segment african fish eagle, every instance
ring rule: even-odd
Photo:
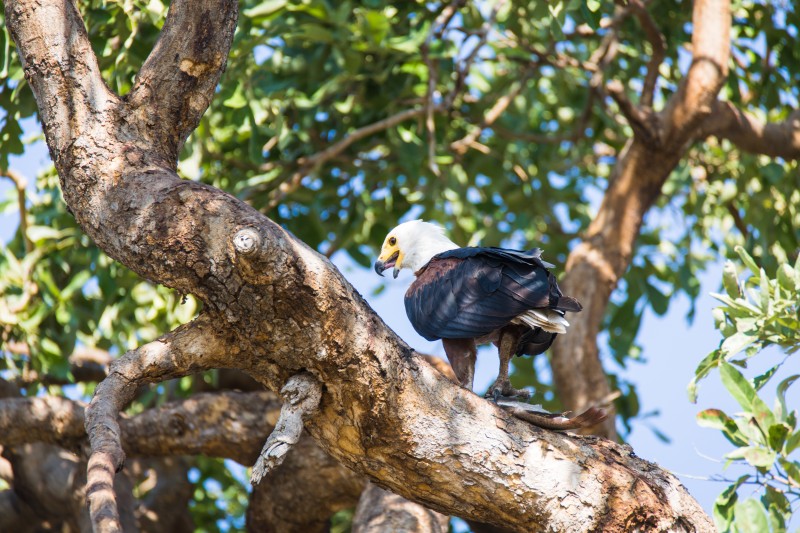
[[[530,392],[512,388],[508,375],[509,360],[515,355],[534,355],[542,353],[551,345],[558,334],[566,332],[565,312],[576,312],[582,309],[578,301],[561,293],[555,278],[547,269],[554,267],[541,259],[541,250],[520,251],[491,247],[459,247],[446,236],[441,226],[420,220],[401,223],[387,234],[374,268],[379,275],[391,267],[395,278],[401,269],[408,268],[417,276],[405,294],[405,306],[408,317],[415,330],[424,338],[431,341],[441,339],[448,359],[462,386],[472,391],[477,345],[491,342],[497,346],[500,359],[499,375],[486,396],[528,398]]]

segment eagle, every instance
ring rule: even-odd
[[[569,325],[564,313],[581,311],[582,306],[576,299],[563,295],[550,269],[554,266],[542,260],[540,248],[524,251],[490,247],[460,247],[449,239],[440,225],[415,219],[398,225],[386,237],[374,266],[375,272],[382,276],[385,270],[392,268],[395,279],[401,269],[410,269],[416,277],[405,294],[405,308],[411,324],[420,335],[429,341],[442,340],[444,350],[460,384],[472,391],[478,345],[492,343],[498,348],[500,363],[498,377],[487,393],[486,397],[513,399],[528,399],[531,393],[511,387],[508,372],[509,361],[515,356],[541,354],[551,346],[557,335],[565,333]]]

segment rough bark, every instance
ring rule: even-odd
[[[257,456],[260,448],[276,422],[280,409],[280,403],[274,393],[264,391],[251,393],[226,392],[197,394],[185,400],[172,402],[132,417],[123,417],[120,421],[121,438],[125,453],[132,456],[207,455],[232,459],[244,465],[251,465]],[[58,397],[36,397],[0,400],[0,446],[16,446],[33,442],[45,442],[78,452],[86,442],[84,407],[81,403]]]
[[[289,451],[283,463],[268,474],[263,481],[254,487],[247,513],[247,531],[262,533],[325,533],[329,531],[329,522],[332,515],[341,510],[355,507],[366,483],[363,477],[343,467],[319,447],[311,437],[306,434]]]
[[[551,432],[530,426],[442,377],[389,330],[330,262],[244,203],[216,189],[177,177],[175,155],[210,100],[230,45],[237,6],[233,1],[172,2],[167,27],[180,27],[187,35],[162,38],[143,69],[142,80],[178,79],[169,90],[124,100],[111,93],[101,79],[80,17],[72,2],[13,0],[6,2],[7,20],[40,109],[48,144],[60,176],[65,199],[85,232],[107,253],[150,280],[197,296],[204,304],[204,314],[195,321],[114,361],[86,413],[86,424],[91,443],[87,495],[95,529],[112,532],[121,528],[113,488],[114,473],[124,462],[118,415],[140,385],[186,375],[208,368],[240,367],[272,390],[280,390],[290,376],[307,371],[324,385],[319,411],[306,420],[306,429],[327,453],[380,486],[438,511],[521,531],[644,530],[706,530],[712,527],[708,517],[673,476],[610,441]]]
[[[648,114],[648,120],[632,123],[635,134],[622,151],[609,179],[609,185],[598,211],[580,243],[569,255],[562,290],[584,303],[584,310],[571,319],[570,335],[565,335],[554,346],[552,365],[557,390],[567,409],[579,412],[609,397],[611,391],[599,358],[597,339],[611,294],[632,260],[636,241],[645,215],[658,197],[665,181],[684,155],[690,142],[696,135],[701,124],[708,116],[727,75],[729,55],[731,18],[729,0],[698,0],[694,3],[692,48],[693,60],[686,76],[661,113]],[[595,432],[610,438],[615,438],[614,417],[610,416]]]
[[[711,113],[704,122],[697,137],[701,139],[711,135],[731,141],[737,148],[745,152],[789,159],[795,159],[800,158],[800,110],[793,110],[785,120],[777,123],[768,123],[737,108],[730,102],[715,101]]]
[[[397,533],[447,533],[449,526],[449,516],[442,515],[369,483],[361,495],[353,520],[352,533],[381,533],[390,531]]]

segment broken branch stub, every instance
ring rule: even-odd
[[[268,438],[253,468],[251,483],[256,485],[272,470],[281,464],[292,446],[298,442],[302,433],[304,419],[309,415],[317,411],[321,399],[322,389],[320,382],[309,373],[300,373],[289,378],[281,391],[283,402],[279,419],[273,431]]]

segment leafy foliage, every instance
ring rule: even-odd
[[[742,247],[737,252],[750,273],[744,280],[740,280],[733,261],[726,264],[722,281],[727,293],[714,295],[723,304],[714,309],[716,323],[724,339],[719,348],[703,360],[690,387],[690,395],[696,396],[696,383],[717,367],[723,384],[743,410],[731,416],[718,409],[707,409],[698,414],[698,423],[702,426],[719,430],[735,448],[725,456],[727,464],[738,463],[749,465],[755,472],[740,477],[719,496],[714,507],[714,518],[721,531],[785,531],[794,506],[800,501],[800,459],[796,453],[800,445],[797,410],[788,406],[786,399],[787,390],[800,378],[800,374],[789,375],[780,381],[775,388],[776,397],[772,408],[762,399],[764,387],[780,374],[781,368],[800,348],[800,257],[793,267],[783,262],[771,278]],[[736,367],[746,368],[748,361],[769,346],[780,346],[787,354],[784,360],[752,379],[746,378]],[[740,488],[748,484],[756,484],[760,498],[752,497],[742,500],[739,496]]]

